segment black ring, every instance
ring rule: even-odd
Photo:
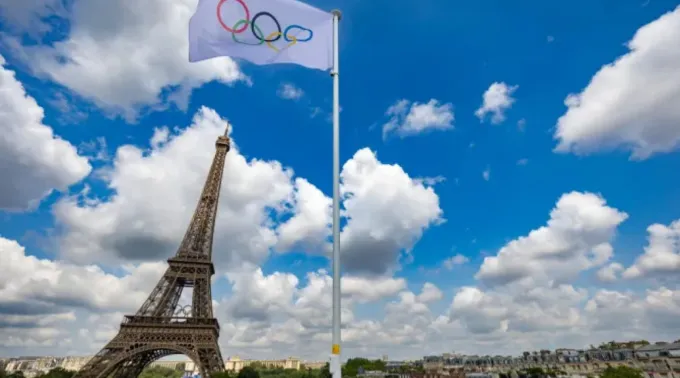
[[[251,21],[251,30],[253,34],[259,41],[266,42],[274,42],[280,39],[282,35],[282,30],[280,25],[277,19],[269,12],[264,11],[258,13],[254,15]],[[266,36],[258,36],[255,30],[255,26],[257,18],[264,15],[269,16],[275,23],[278,31],[278,35],[272,39],[266,39]]]

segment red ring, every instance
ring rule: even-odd
[[[228,0],[220,0],[217,6],[217,18],[222,27],[227,31],[233,33],[238,34],[246,30],[249,24],[250,18],[249,10],[244,1],[245,0],[234,0],[240,3],[245,11],[245,19],[246,21],[243,26],[237,29],[233,29],[229,27],[223,22],[220,11],[222,5]]]

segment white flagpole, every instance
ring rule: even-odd
[[[332,227],[333,249],[332,253],[333,285],[332,338],[332,351],[330,367],[333,378],[341,378],[341,363],[340,354],[341,332],[341,295],[340,272],[340,228],[339,203],[340,199],[339,184],[340,169],[339,144],[339,59],[338,32],[338,24],[341,18],[341,12],[333,9],[333,68],[331,72],[333,79],[333,196]]]

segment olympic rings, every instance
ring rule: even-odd
[[[258,46],[265,43],[270,48],[278,52],[281,50],[272,44],[282,38],[289,44],[284,49],[292,46],[300,42],[307,42],[313,39],[314,34],[312,30],[303,26],[295,24],[289,25],[283,31],[279,21],[274,15],[266,11],[262,11],[255,14],[251,20],[250,11],[245,0],[232,0],[238,3],[243,9],[245,13],[245,18],[238,21],[231,27],[227,26],[224,21],[221,14],[221,7],[229,0],[219,0],[217,7],[217,18],[219,23],[223,29],[232,34],[232,38],[234,42],[251,46]],[[272,20],[276,26],[276,30],[267,35],[257,26],[256,21],[262,16],[266,16]],[[244,33],[247,29],[251,30],[252,34],[258,42],[250,42],[237,38],[236,34]],[[307,38],[299,38],[295,35],[290,34],[294,30],[298,30],[297,34],[308,32]]]
[[[187,318],[192,316],[192,309],[191,305],[187,305],[183,306],[182,305],[178,305],[175,310],[173,314],[174,317],[185,317]]]

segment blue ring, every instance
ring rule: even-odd
[[[267,39],[264,34],[262,36],[258,36],[256,32],[257,27],[257,31],[261,31],[256,25],[256,20],[261,16],[269,16],[273,20],[276,25],[278,34],[281,32],[281,27],[279,22],[270,12],[262,11],[253,16],[252,20],[250,21],[252,34],[260,41],[269,43],[274,42],[280,39],[282,35],[279,35],[272,39]]]
[[[299,25],[294,24],[289,26],[285,29],[283,34],[284,38],[287,42],[292,42],[293,40],[288,37],[288,32],[292,29],[294,28],[309,32],[309,34],[308,38],[304,39],[296,39],[296,42],[306,42],[310,41],[313,37],[313,32],[312,30]]]

